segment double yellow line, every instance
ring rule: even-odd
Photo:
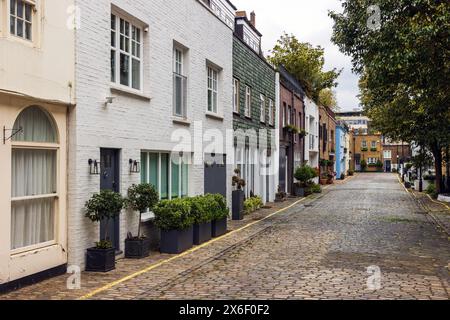
[[[87,294],[80,297],[76,300],[85,300],[90,298],[100,293],[110,289],[120,284],[130,280],[155,269],[199,250],[214,243],[241,231],[251,227],[287,210],[313,196],[308,196],[310,197],[303,198],[286,207],[279,210],[267,216],[260,220],[252,222],[242,227],[232,231],[220,237],[214,239],[206,243],[202,244],[182,253],[167,259],[161,261],[151,265],[146,268],[115,281],[101,287],[92,291]],[[331,186],[327,186],[322,189],[325,190]]]

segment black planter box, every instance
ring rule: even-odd
[[[86,271],[95,272],[107,272],[115,269],[115,248],[105,249],[100,249],[93,247],[95,248],[88,248],[86,256]]]
[[[206,223],[198,224],[194,224],[193,233],[193,241],[195,245],[199,245],[212,239],[212,230],[211,232],[212,225],[211,221]]]
[[[174,254],[178,254],[183,252],[189,249],[193,246],[193,226],[185,230],[173,230],[167,231],[161,230],[161,235],[160,252],[163,253]]]
[[[242,220],[244,217],[244,191],[240,190],[236,190],[232,192],[232,219],[235,220]]]
[[[149,256],[150,252],[150,248],[151,240],[146,238],[144,239],[126,239],[125,242],[125,258],[135,259],[139,259],[144,258]]]
[[[212,223],[212,237],[219,237],[223,235],[227,232],[227,219],[225,216],[225,218],[218,220],[213,220]]]
[[[297,185],[294,185],[294,195],[297,197],[304,197],[305,195],[305,188],[301,187]]]

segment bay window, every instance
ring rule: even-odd
[[[142,51],[143,47],[142,40],[142,29],[123,18],[115,14],[111,14],[111,82],[137,90],[141,90],[142,82]]]

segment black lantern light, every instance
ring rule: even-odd
[[[129,159],[130,173],[140,173],[140,164],[137,160]]]
[[[99,173],[99,169],[98,160],[89,159],[88,161],[89,167],[89,173],[92,175],[98,175]]]

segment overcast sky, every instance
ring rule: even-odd
[[[265,53],[272,48],[283,32],[285,31],[289,34],[294,34],[301,42],[309,42],[315,46],[319,45],[325,49],[326,70],[333,68],[344,69],[338,81],[339,85],[336,90],[339,106],[342,110],[351,110],[358,107],[359,103],[358,94],[358,77],[351,72],[351,62],[350,58],[341,53],[337,47],[331,43],[332,28],[333,22],[328,16],[328,10],[334,10],[341,11],[341,2],[338,0],[231,0],[239,10],[246,10],[248,15],[253,9],[256,14],[256,24],[258,29],[263,35],[262,45]]]

